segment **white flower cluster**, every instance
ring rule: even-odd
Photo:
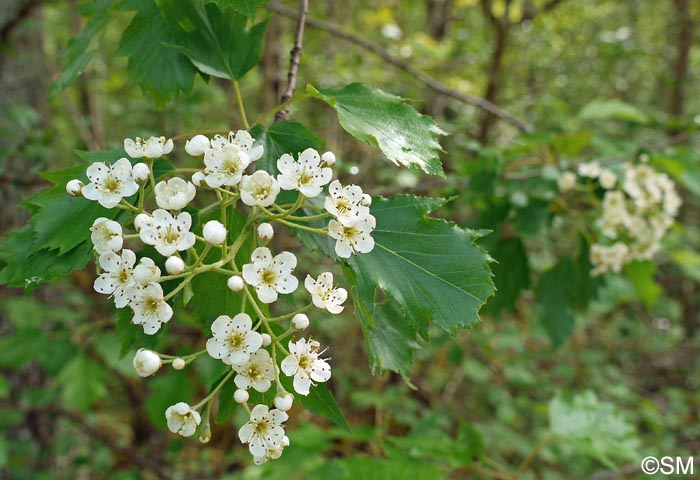
[[[661,240],[672,225],[681,205],[681,199],[675,188],[675,184],[666,174],[657,172],[646,163],[637,164],[626,163],[622,168],[620,177],[612,170],[602,168],[596,161],[579,165],[578,170],[579,176],[595,179],[604,190],[601,214],[595,222],[600,235],[597,242],[591,245],[590,258],[593,265],[592,275],[600,275],[609,271],[618,272],[628,263],[637,260],[649,260],[659,251]],[[571,172],[565,172],[559,179],[560,191],[567,191],[576,187],[576,176]]]
[[[294,338],[294,334],[309,327],[309,318],[305,312],[315,307],[336,315],[343,311],[348,291],[335,285],[332,272],[323,272],[316,278],[308,275],[303,283],[311,298],[308,305],[284,316],[267,318],[262,307],[298,290],[299,281],[294,274],[298,259],[291,251],[274,254],[266,244],[275,236],[271,221],[333,237],[337,256],[347,258],[354,254],[371,252],[375,245],[371,234],[377,222],[370,212],[371,198],[357,185],[342,186],[338,180],[332,181],[335,156],[329,151],[322,155],[310,148],[295,157],[286,153],[277,160],[278,175],[274,176],[264,170],[250,171],[265,152],[245,130],[210,139],[200,134],[187,141],[185,149],[190,156],[202,157],[204,168],[195,170],[190,181],[175,175],[191,169],[175,169],[168,179],[155,178],[154,160],[173,151],[173,141],[160,137],[123,141],[129,157],[144,159],[140,164],[123,157],[111,165],[98,161],[87,168],[88,183],[72,179],[66,186],[67,193],[98,202],[107,209],[118,208],[131,214],[134,233],[124,232],[122,224],[107,217],[96,218],[91,228],[91,239],[98,258],[99,275],[94,284],[95,291],[112,297],[117,308],[131,307],[134,324],[141,326],[146,334],[153,335],[174,316],[170,302],[197,274],[211,272],[227,275],[227,286],[252,305],[253,311],[231,312],[213,319],[204,350],[181,358],[140,349],[132,361],[137,374],[147,378],[167,363],[180,370],[205,352],[226,365],[226,375],[204,400],[192,407],[183,401],[170,406],[165,413],[170,431],[188,437],[200,430],[200,441],[209,439],[208,405],[228,379],[235,383],[234,401],[244,405],[251,418],[239,431],[240,440],[248,446],[256,464],[278,458],[289,441],[283,428],[294,399],[283,387],[279,376],[289,376],[295,393],[306,396],[315,384],[328,381],[332,372],[319,342],[311,338]],[[210,196],[214,202],[201,210],[219,209],[222,221],[211,220],[201,225],[193,224],[192,205],[198,194]],[[244,227],[227,225],[227,209],[236,207],[239,199],[247,208],[248,219]],[[260,404],[248,407],[249,390],[266,393],[275,386],[274,408]],[[248,264],[237,265],[235,258],[246,239],[251,243],[263,242],[252,253]],[[137,239],[153,248],[160,256],[137,256],[128,242]],[[298,191],[296,203],[281,205],[275,203],[282,190]],[[328,190],[323,209],[306,201],[322,194],[326,186]],[[217,262],[206,263],[211,249],[221,249]],[[328,219],[328,225],[319,229],[303,223],[307,222]],[[289,320],[289,328],[283,333],[270,327]],[[162,282],[179,281],[178,285],[164,291]],[[155,205],[146,201],[146,195],[152,195]],[[316,209],[322,213],[298,215]],[[139,194],[132,203],[126,199]]]

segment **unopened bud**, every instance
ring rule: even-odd
[[[309,324],[309,319],[307,315],[302,313],[294,315],[291,321],[293,327],[298,330],[303,330],[307,328]]]
[[[140,185],[145,184],[148,180],[150,175],[150,171],[148,167],[145,163],[138,163],[132,167],[132,174],[135,181]]]
[[[184,261],[180,258],[176,256],[169,256],[165,263],[165,268],[168,273],[172,275],[176,275],[181,273],[185,270],[185,265]]]
[[[181,370],[185,368],[186,364],[185,360],[181,358],[177,358],[173,360],[172,364],[173,368],[177,370]]]
[[[204,226],[203,231],[203,237],[209,244],[214,245],[221,245],[224,241],[226,237],[226,230],[223,224],[215,220],[207,222]]]
[[[271,240],[274,236],[274,229],[270,223],[263,223],[258,226],[257,230],[258,236],[262,241],[266,242]]]
[[[84,186],[83,182],[77,179],[73,179],[66,183],[66,190],[68,194],[74,197],[78,196],[82,196],[82,187]]]

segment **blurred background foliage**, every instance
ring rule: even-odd
[[[392,372],[371,376],[360,328],[351,311],[316,323],[314,334],[333,347],[333,391],[353,431],[348,432],[302,410],[292,417],[292,443],[281,460],[261,467],[253,467],[231,424],[218,425],[208,446],[177,438],[163,429],[165,407],[204,389],[215,379],[214,364],[206,360],[182,372],[164,371],[146,382],[134,375],[130,356],[121,357],[112,310],[93,293],[90,268],[26,297],[8,288],[0,292],[0,424],[0,477],[21,479],[62,478],[248,478],[504,478],[508,479],[637,478],[637,463],[643,456],[700,454],[700,243],[698,224],[700,185],[700,98],[699,3],[689,0],[420,0],[312,2],[305,40],[298,84],[331,87],[359,81],[407,98],[450,134],[443,139],[445,180],[391,167],[376,151],[342,133],[332,111],[320,103],[295,104],[290,119],[303,121],[338,154],[342,178],[375,194],[414,193],[457,197],[439,212],[460,223],[493,231],[480,242],[498,262],[493,265],[498,292],[482,311],[482,324],[452,337],[434,330],[429,345],[416,344],[409,385]],[[199,78],[173,101],[144,95],[127,66],[128,48],[120,45],[135,2],[4,0],[0,1],[0,183],[2,233],[25,222],[27,213],[15,205],[45,184],[39,171],[80,164],[73,151],[118,148],[126,137],[241,127],[229,82]],[[591,159],[612,165],[644,156],[677,181],[685,204],[652,267],[593,279],[588,275],[587,248],[575,211],[561,211],[556,201],[558,173]],[[261,65],[240,82],[252,118],[276,105],[284,87],[295,20],[272,11],[295,13],[296,1],[259,8],[258,19],[269,18]],[[485,98],[521,121],[507,121],[438,91],[435,82],[454,93]],[[161,351],[192,349],[193,324],[174,324]]]

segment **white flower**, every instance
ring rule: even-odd
[[[192,156],[199,156],[203,155],[208,148],[210,148],[210,143],[209,139],[205,136],[200,134],[195,136],[191,139],[186,141],[185,148],[187,153]]]
[[[189,231],[192,220],[190,214],[186,212],[182,212],[176,217],[167,211],[162,209],[157,209],[153,213],[150,225],[144,226],[139,233],[141,239],[144,243],[155,246],[156,250],[162,255],[166,256],[170,256],[177,251],[183,251],[188,249],[194,245],[195,241],[195,235]]]
[[[145,349],[139,349],[133,359],[133,366],[138,375],[142,377],[147,377],[152,375],[160,369],[162,365],[160,357],[153,351]]]
[[[133,140],[128,138],[124,140],[124,149],[131,158],[144,158],[155,159],[169,153],[173,150],[173,143],[172,139],[165,140],[167,139],[163,136],[159,137],[153,137],[153,136],[144,141],[141,137],[137,137]]]
[[[253,263],[244,265],[242,269],[243,277],[246,282],[255,288],[259,299],[264,303],[271,303],[277,300],[278,293],[286,294],[294,292],[298,286],[298,280],[292,275],[292,271],[296,267],[297,261],[296,257],[290,252],[282,252],[273,258],[269,249],[265,247],[260,247],[253,251],[251,258]]]
[[[276,180],[265,171],[259,170],[249,176],[247,175],[243,176],[240,183],[240,193],[242,202],[249,206],[270,206],[275,200],[280,191],[280,187]]]
[[[603,169],[600,174],[598,179],[601,186],[605,189],[612,189],[615,185],[617,181],[617,175],[612,171],[608,169]]]
[[[223,185],[230,186],[236,186],[240,181],[244,171],[251,162],[247,154],[237,146],[233,144],[227,144],[220,148],[213,148],[206,151],[204,156],[205,170],[205,182],[209,187],[216,188]]]
[[[369,215],[370,211],[368,206],[363,205],[363,191],[358,185],[350,185],[342,187],[339,181],[335,180],[329,186],[329,195],[325,200],[324,206],[329,213],[333,214],[342,225],[349,227],[356,225]]]
[[[146,257],[142,257],[139,262],[139,263],[134,269],[133,274],[133,278],[136,283],[141,286],[145,286],[152,283],[157,283],[160,278],[161,272],[159,268],[151,258]]]
[[[82,193],[84,197],[90,200],[97,201],[105,208],[112,208],[118,204],[123,197],[128,197],[135,194],[140,188],[133,178],[131,164],[126,158],[122,158],[109,166],[102,162],[96,162],[89,166],[86,173],[90,181],[90,183],[82,187]]]
[[[262,338],[260,334],[252,329],[252,321],[249,315],[245,313],[240,313],[232,318],[228,316],[224,315],[219,316],[213,323],[211,327],[213,337],[207,341],[206,348],[209,355],[216,359],[220,359],[227,365],[239,364],[247,362],[251,354],[257,351],[262,345]]]
[[[168,303],[164,301],[162,287],[158,284],[152,283],[140,289],[135,290],[135,295],[130,305],[134,313],[132,323],[139,325],[143,325],[144,331],[147,335],[153,335],[160,329],[162,323],[167,323],[171,318],[173,314],[173,310]]]
[[[94,246],[95,251],[99,254],[121,250],[123,245],[122,228],[119,223],[104,217],[98,217],[93,223],[91,227],[91,240]]]
[[[196,171],[192,176],[191,180],[193,184],[197,187],[201,187],[203,182],[206,183],[205,180],[205,174],[201,171]]]
[[[113,252],[108,252],[101,255],[99,259],[99,264],[104,272],[94,281],[94,288],[97,292],[113,296],[117,308],[122,308],[129,304],[132,298],[133,272],[133,268],[136,261],[136,256],[132,250],[125,249],[121,251],[121,256]]]
[[[265,455],[260,457],[254,456],[253,460],[255,465],[261,465],[266,463],[270,460],[279,459],[281,456],[285,447],[289,446],[290,442],[288,436],[284,435],[281,443],[279,446],[272,448],[268,448]]]
[[[250,421],[242,426],[238,433],[240,439],[242,443],[249,444],[249,450],[254,457],[265,457],[268,451],[279,448],[283,443],[284,432],[283,423],[289,418],[286,413],[276,409],[270,410],[266,405],[258,404],[251,410]]]
[[[180,402],[167,408],[165,414],[168,427],[171,432],[176,433],[184,437],[188,437],[193,435],[201,421],[201,417],[200,414],[185,402]]]
[[[140,185],[145,184],[148,180],[150,176],[150,172],[149,168],[146,164],[141,162],[134,165],[132,169],[132,174],[135,181]]]
[[[561,192],[569,191],[576,186],[577,180],[576,174],[572,172],[567,171],[567,172],[562,173],[558,180],[558,187]]]
[[[330,220],[328,227],[328,232],[330,237],[336,240],[335,251],[338,256],[342,258],[349,258],[352,254],[363,253],[367,253],[373,250],[375,243],[371,233],[377,224],[374,216],[368,215],[360,222],[354,226],[350,227],[344,226],[335,220]]]
[[[602,170],[600,165],[598,162],[592,161],[594,162],[582,163],[578,165],[578,174],[583,177],[596,178],[600,175]]]
[[[216,245],[220,245],[224,242],[227,233],[226,229],[223,224],[215,220],[211,220],[206,223],[203,228],[203,237],[209,244]]]
[[[589,257],[594,267],[591,271],[592,276],[596,276],[612,270],[618,274],[621,270],[623,265],[628,261],[629,248],[625,243],[618,242],[610,246],[605,246],[598,244],[591,245]]]
[[[324,352],[319,352],[319,342],[302,338],[296,342],[290,341],[289,346],[290,355],[285,358],[281,364],[282,371],[288,376],[294,376],[293,385],[296,392],[302,395],[308,395],[313,382],[325,382],[329,380],[331,376],[331,369],[327,362],[318,356]]]
[[[312,296],[312,300],[315,306],[319,308],[324,308],[333,314],[338,314],[342,312],[344,308],[342,304],[347,300],[347,291],[343,288],[333,286],[333,274],[329,272],[324,272],[318,276],[316,281],[308,274],[304,283],[305,287]]]
[[[180,210],[193,200],[196,194],[196,189],[193,184],[175,176],[167,181],[162,181],[157,183],[155,189],[156,203],[161,208],[169,210]]]
[[[66,183],[66,191],[69,195],[74,197],[76,196],[80,196],[82,192],[82,188],[84,185],[84,183],[78,179],[72,179]]]
[[[273,362],[267,350],[263,349],[259,349],[249,357],[248,361],[234,364],[233,368],[237,373],[234,379],[235,385],[240,389],[245,389],[252,388],[259,392],[266,392],[271,386],[272,382],[275,378],[275,371]]]
[[[228,136],[216,135],[211,141],[211,146],[213,149],[225,147],[227,145],[234,145],[246,153],[252,163],[262,157],[263,151],[263,147],[260,145],[256,147],[252,147],[255,141],[247,131],[243,130],[240,130],[235,133],[229,132]]]
[[[179,257],[175,256],[171,256],[166,259],[165,268],[168,273],[172,275],[176,275],[182,273],[185,269],[185,264],[183,260]]]
[[[305,197],[310,198],[316,197],[321,193],[323,186],[329,183],[332,178],[332,170],[327,167],[322,167],[322,161],[320,155],[316,150],[310,148],[303,151],[299,156],[297,162],[290,154],[285,154],[280,157],[277,162],[277,167],[281,173],[277,178],[281,188],[285,190],[299,190]]]

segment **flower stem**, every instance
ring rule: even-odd
[[[297,102],[312,98],[312,95],[308,94],[304,94],[297,97],[291,99],[275,107],[262,115],[255,120],[255,124],[260,124],[278,112]]]
[[[241,94],[238,82],[234,79],[233,84],[237,102],[242,120],[243,124],[245,130],[248,130],[250,127],[248,123],[246,114]]]
[[[196,410],[200,408],[212,399],[219,391],[228,380],[232,377],[236,370],[231,369],[228,373],[222,380],[204,399],[194,406],[192,408]]]

